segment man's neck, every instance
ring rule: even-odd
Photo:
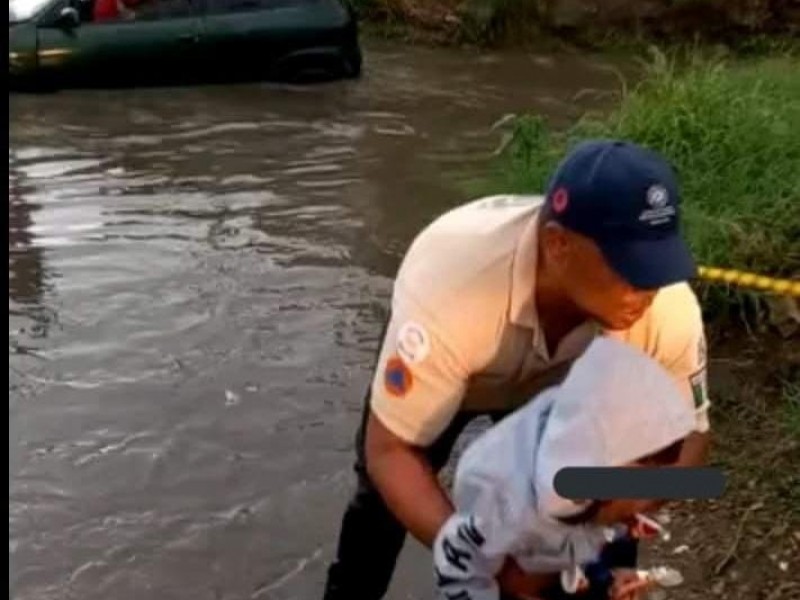
[[[535,297],[536,307],[539,322],[545,337],[548,353],[552,357],[555,353],[561,341],[573,330],[587,320],[586,316],[563,291],[540,260],[537,270]]]

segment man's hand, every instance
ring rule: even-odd
[[[513,559],[507,558],[501,570],[496,577],[499,586],[505,595],[520,600],[539,600],[539,595],[558,581],[557,575],[551,574],[535,574],[527,573],[521,569]]]
[[[641,600],[644,596],[644,592],[652,588],[654,584],[650,581],[639,577],[635,570],[625,569],[618,569],[614,571],[614,578],[610,593],[610,600]]]
[[[367,423],[365,454],[368,474],[389,508],[396,517],[416,539],[430,548],[439,530],[453,512],[452,504],[438,481],[436,474],[421,450],[408,444],[385,427],[371,411]]]

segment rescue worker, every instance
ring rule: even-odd
[[[376,600],[386,593],[407,531],[429,548],[454,508],[437,477],[462,429],[479,414],[499,419],[563,377],[571,364],[599,334],[625,341],[660,363],[670,374],[697,416],[695,429],[684,442],[678,464],[696,466],[705,463],[709,442],[705,338],[700,306],[687,281],[695,275],[695,265],[681,232],[680,193],[676,174],[662,155],[624,140],[592,140],[577,145],[564,159],[552,177],[544,196],[504,195],[479,199],[453,209],[433,221],[414,239],[398,271],[391,300],[391,314],[366,399],[363,418],[356,440],[357,487],[342,520],[336,557],[329,568],[324,600]],[[511,559],[497,575],[498,586],[509,597],[523,597],[537,586]]]

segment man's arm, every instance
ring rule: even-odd
[[[415,538],[430,548],[439,530],[453,512],[453,507],[430,464],[420,449],[406,442],[386,428],[371,411],[367,423],[365,455],[368,475],[379,491],[390,510]]]
[[[386,332],[378,359],[370,393],[370,413],[367,419],[364,441],[364,451],[367,474],[389,509],[413,536],[430,548],[444,523],[453,515],[454,510],[448,495],[442,487],[424,452],[445,430],[460,408],[471,369],[471,347],[484,345],[473,339],[475,332],[467,343],[456,335],[447,325],[430,319],[429,313],[401,294],[393,300],[393,315]],[[497,578],[500,588],[513,597],[523,598],[542,588],[541,583],[522,572],[513,560],[507,559]]]
[[[367,423],[365,450],[368,475],[395,516],[418,541],[431,548],[441,529],[454,512],[452,503],[420,448],[407,443],[387,429],[371,411]],[[528,574],[521,570],[513,559],[506,557],[502,567],[495,578],[500,589],[505,593],[518,598],[532,598],[554,582],[556,575]]]

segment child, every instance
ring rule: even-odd
[[[558,496],[553,481],[560,468],[571,466],[598,467],[675,463],[683,439],[694,429],[694,413],[667,372],[659,364],[628,344],[603,337],[596,339],[572,367],[564,382],[541,393],[537,398],[481,435],[467,448],[458,465],[453,490],[454,513],[441,529],[433,546],[438,595],[449,600],[496,600],[501,596],[495,578],[509,556],[527,573],[560,574],[562,582],[573,582],[581,567],[596,562],[610,539],[610,526],[634,524],[636,515],[654,509],[657,503],[639,500],[590,501],[581,503]]]

